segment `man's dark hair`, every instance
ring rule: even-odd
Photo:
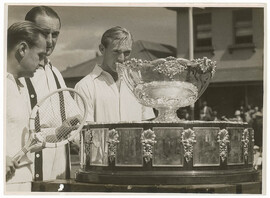
[[[43,35],[44,35],[45,38],[49,31],[38,26],[34,23],[29,21],[23,21],[21,22],[17,22],[13,24],[8,28],[7,41],[7,49],[9,53],[19,42],[24,41],[28,44],[30,48],[35,45],[38,39],[40,34]]]
[[[61,22],[60,18],[56,12],[51,8],[47,6],[36,6],[38,7],[34,7],[26,14],[25,19],[25,20],[35,22],[36,17],[39,15],[45,15],[55,18],[59,20],[60,26],[61,28]]]

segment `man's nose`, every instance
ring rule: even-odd
[[[124,63],[125,57],[123,53],[122,53],[120,54],[119,54],[118,58],[118,62],[122,63],[123,61]]]
[[[47,47],[51,47],[52,45],[52,34],[51,33],[47,35],[46,41],[47,43]]]

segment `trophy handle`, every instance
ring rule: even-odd
[[[124,79],[124,80],[128,87],[133,93],[136,86],[136,83],[133,81],[135,80],[134,76],[131,75],[130,68],[125,68],[125,66],[123,64],[119,63],[117,63],[117,70],[118,76],[120,79]]]

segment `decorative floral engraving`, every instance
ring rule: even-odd
[[[214,73],[215,75],[216,67],[216,61],[212,61],[206,57],[201,58],[203,59],[200,58],[192,60],[190,66],[196,67],[196,69],[197,69],[204,73],[208,71],[211,71],[213,77]]]
[[[132,59],[127,61],[123,63],[126,67],[132,68],[134,70],[140,70],[144,67],[154,67],[152,71],[156,71],[159,73],[163,74],[171,79],[176,75],[181,73],[191,68],[198,71],[202,73],[207,73],[205,72],[210,71],[212,73],[212,77],[214,75],[216,66],[216,62],[211,60],[206,57],[191,60],[191,61],[181,58],[177,58],[170,56],[170,57],[158,59],[153,61],[150,61],[132,58]]]
[[[217,139],[218,138],[219,148],[220,156],[223,162],[227,158],[228,154],[228,146],[227,146],[230,141],[229,140],[229,134],[227,130],[225,129],[223,129],[219,131],[218,135]]]
[[[248,155],[248,151],[249,139],[249,133],[248,129],[245,129],[242,134],[242,140],[241,140],[243,144],[244,154],[245,159],[247,159]]]
[[[187,63],[184,61],[179,60],[181,59],[177,59],[173,57],[168,57],[165,59],[161,59],[158,61],[152,61],[153,64],[155,68],[153,70],[165,75],[166,77],[167,75],[170,79],[174,79],[172,78],[179,73],[181,73],[185,71],[187,67]]]
[[[84,141],[85,151],[86,155],[90,155],[90,150],[92,142],[93,144],[92,140],[93,140],[92,130],[85,130],[85,135],[84,139],[85,137]]]
[[[193,155],[193,145],[196,141],[195,138],[196,136],[193,130],[189,128],[190,129],[187,129],[182,132],[181,141],[184,147],[184,156],[186,160],[186,162],[188,162],[192,159]]]
[[[108,138],[108,156],[111,163],[115,158],[116,152],[116,146],[118,142],[119,144],[118,136],[119,138],[118,132],[114,129],[110,130],[109,129]]]
[[[155,139],[156,135],[155,135],[154,131],[153,131],[150,129],[147,130],[143,131],[141,135],[141,142],[143,146],[143,156],[146,163],[147,163],[152,159],[152,155],[153,151],[152,152],[153,146],[156,142]]]

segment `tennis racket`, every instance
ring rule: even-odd
[[[76,137],[83,127],[86,121],[87,110],[87,106],[85,100],[76,90],[69,88],[63,88],[55,91],[49,94],[42,99],[36,104],[32,110],[29,121],[29,138],[24,146],[12,159],[13,161],[18,163],[20,167],[32,163],[31,161],[27,160],[23,163],[20,164],[20,161],[25,154],[29,152],[36,152],[35,149],[52,148],[59,147],[64,145],[71,141]]]

